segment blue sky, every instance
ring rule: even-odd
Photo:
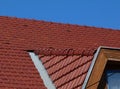
[[[83,25],[100,27],[118,29],[120,29],[120,0],[0,0],[0,15],[3,16],[10,16],[23,18],[27,18],[41,20],[56,22],[66,23]]]

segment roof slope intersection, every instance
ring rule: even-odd
[[[0,77],[0,88],[4,89],[5,88],[19,88],[26,89],[24,88],[41,89],[46,89],[41,78],[30,57],[27,51],[31,51],[38,55],[40,60],[43,64],[56,88],[60,89],[64,89],[81,88],[83,83],[85,79],[89,68],[91,64],[91,62],[96,51],[99,46],[120,47],[120,31],[116,30],[101,28],[92,27],[75,25],[58,23],[42,21],[30,19],[22,19],[14,17],[0,16],[0,64],[1,68]]]

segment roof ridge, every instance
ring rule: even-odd
[[[70,56],[75,55],[88,56],[94,55],[95,51],[96,51],[96,47],[92,48],[88,48],[78,49],[66,48],[62,49],[50,48],[42,48],[38,50],[35,50],[34,52],[39,55],[40,54],[47,55],[45,56],[56,55],[64,55],[62,56],[66,55],[68,56],[72,55]]]
[[[40,20],[33,18],[24,18],[26,17],[22,18],[13,16],[0,16],[0,18],[13,19],[23,20],[26,21],[24,20],[28,21],[41,22],[51,24],[63,25],[70,26],[83,27],[88,28],[92,28],[101,29],[114,30],[112,29],[114,28],[110,28],[100,27],[93,26],[83,25],[78,24],[66,23],[60,22],[50,21],[44,20]],[[114,29],[115,30],[120,31],[118,29]]]

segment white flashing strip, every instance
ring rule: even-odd
[[[33,52],[29,52],[29,54],[34,64],[38,71],[40,76],[43,80],[44,83],[47,88],[48,89],[56,89],[56,88],[48,74],[44,66],[38,56]]]
[[[107,49],[116,50],[120,50],[120,48],[116,47],[110,47],[104,46],[100,46],[101,49]]]
[[[90,76],[95,63],[99,53],[102,46],[100,46],[97,50],[97,51],[94,56],[91,64],[87,74],[85,80],[83,84],[82,89],[85,89]]]

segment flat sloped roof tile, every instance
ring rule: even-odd
[[[29,88],[36,89],[46,89],[44,85],[42,80],[39,75],[38,72],[35,67],[27,52],[18,50],[13,51],[13,50],[0,49],[0,88],[5,89],[14,88],[18,88],[27,89],[25,88],[31,89]]]
[[[62,89],[68,89],[67,87],[69,86],[69,89],[76,87],[78,86],[78,87],[82,86],[83,81],[84,83],[85,75],[86,75],[92,60],[93,56],[84,56],[78,55],[68,56],[64,57],[66,56],[60,56],[58,55],[52,59],[50,59],[51,62],[43,64],[46,65],[55,65],[45,69],[47,70],[47,71],[50,76],[50,77],[54,83],[56,87],[56,88],[60,89],[64,88]],[[43,57],[42,55],[41,61],[46,58],[50,58],[51,57],[45,56]],[[70,86],[71,84],[74,86]],[[58,62],[55,61],[60,61]],[[82,78],[79,78],[80,77]],[[80,82],[77,82],[78,81]]]

